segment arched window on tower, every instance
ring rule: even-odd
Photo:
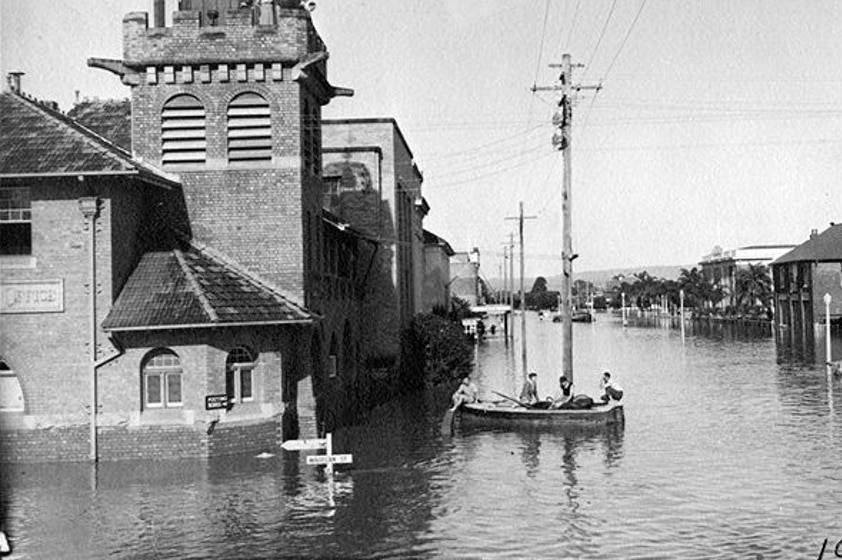
[[[230,102],[227,115],[228,129],[228,162],[250,163],[272,161],[272,145],[271,118],[269,105],[265,98],[253,92],[249,92],[238,95]]]
[[[206,161],[206,151],[207,145],[205,108],[197,98],[190,95],[182,94],[174,97],[167,101],[163,108],[162,115],[162,162],[165,166],[184,165],[203,165]]]
[[[23,412],[25,407],[22,390],[17,376],[4,359],[0,355],[0,412]]]

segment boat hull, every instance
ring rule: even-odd
[[[479,402],[461,406],[461,421],[469,423],[501,427],[505,426],[518,427],[546,427],[572,425],[584,426],[622,424],[624,420],[623,404],[617,402],[613,402],[606,405],[598,405],[588,409],[574,409],[552,410],[529,409],[515,405],[510,405],[504,402]]]

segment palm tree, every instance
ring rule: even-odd
[[[737,269],[735,280],[735,302],[740,312],[744,314],[755,314],[761,308],[764,313],[769,309],[772,297],[772,280],[765,265],[760,264],[756,265],[750,265],[746,268]]]

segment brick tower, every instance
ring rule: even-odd
[[[164,27],[163,0],[155,0],[155,27],[149,27],[148,13],[129,13],[123,20],[124,50],[122,61],[91,59],[88,65],[116,72],[132,90],[132,149],[135,156],[179,177],[183,185],[193,238],[227,255],[305,305],[310,305],[313,280],[320,270],[322,185],[320,108],[336,95],[349,95],[353,92],[331,86],[326,78],[327,51],[314,27],[308,9],[297,0],[267,0],[247,2],[236,0],[181,0],[170,28]]]

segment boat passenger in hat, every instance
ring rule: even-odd
[[[605,403],[612,401],[620,401],[623,396],[623,389],[616,382],[612,380],[610,372],[604,371],[600,384],[602,392],[601,400]]]

